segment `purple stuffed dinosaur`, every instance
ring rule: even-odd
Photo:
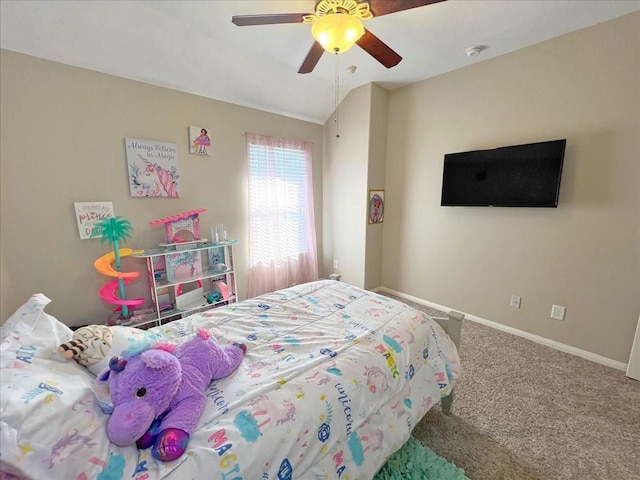
[[[101,381],[108,381],[114,408],[107,425],[107,435],[112,442],[121,447],[135,443],[141,449],[152,447],[152,455],[160,461],[171,461],[180,457],[185,451],[191,434],[195,429],[205,406],[205,390],[211,381],[228,376],[238,367],[246,350],[244,344],[235,344],[223,347],[210,338],[210,332],[200,329],[196,336],[179,346],[161,343],[127,359],[114,357],[100,377]]]

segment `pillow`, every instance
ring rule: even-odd
[[[32,478],[63,478],[74,479],[103,477],[106,471],[114,478],[131,478],[136,470],[139,455],[135,447],[117,447],[109,442],[106,433],[107,416],[100,407],[110,403],[106,386],[97,383],[88,371],[74,361],[70,361],[57,351],[57,347],[72,337],[71,329],[43,311],[50,301],[44,294],[35,294],[0,327],[0,442],[2,446],[0,472]]]

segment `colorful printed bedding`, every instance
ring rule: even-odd
[[[414,426],[431,407],[450,392],[459,373],[459,358],[454,344],[434,320],[398,301],[339,282],[326,280],[301,285],[195,315],[153,329],[170,341],[182,342],[200,328],[208,329],[220,343],[243,342],[249,347],[241,365],[232,376],[209,384],[207,405],[185,455],[171,463],[157,462],[147,450],[112,445],[105,434],[109,394],[86,369],[56,353],[57,346],[70,339],[71,330],[43,311],[49,300],[41,294],[34,295],[1,328],[0,469],[6,474],[38,479],[218,479],[278,480],[295,479],[371,479],[387,458],[407,440]]]

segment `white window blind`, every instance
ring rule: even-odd
[[[250,149],[250,173],[251,247],[253,252],[252,261],[266,263],[288,256],[296,256],[306,251],[306,246],[303,213],[304,202],[308,195],[306,191],[306,174],[305,155],[303,151],[287,148],[274,148],[251,144]]]
[[[250,277],[281,277],[275,284],[250,292],[256,294],[317,278],[316,246],[313,205],[311,149],[309,143],[248,134],[247,150],[249,165],[249,191]],[[308,271],[312,263],[313,269]]]

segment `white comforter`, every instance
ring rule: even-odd
[[[459,359],[454,345],[435,322],[422,313],[394,300],[340,282],[320,281],[269,294],[223,308],[210,310],[154,329],[168,340],[181,342],[199,328],[207,328],[220,343],[243,341],[249,349],[240,367],[232,376],[212,383],[205,392],[209,401],[184,455],[175,462],[161,463],[134,447],[121,448],[109,443],[105,433],[107,415],[102,412],[109,396],[83,368],[56,355],[55,347],[71,335],[67,328],[41,311],[48,300],[37,297],[30,309],[39,316],[37,328],[28,328],[29,314],[7,322],[2,331],[1,469],[32,478],[100,478],[104,480],[165,478],[180,479],[201,478],[262,480],[309,479],[371,479],[387,458],[405,442],[414,426],[429,408],[450,392],[459,371]]]

